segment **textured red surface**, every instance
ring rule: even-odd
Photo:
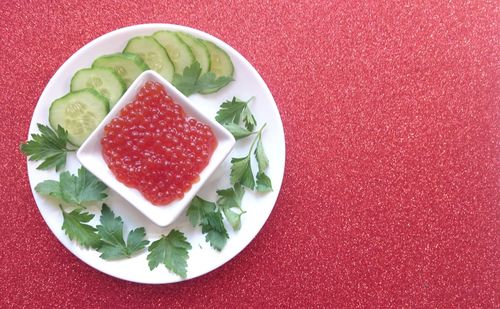
[[[0,257],[0,307],[66,307],[147,306],[300,307],[500,307],[499,285],[500,155],[499,21],[497,1],[456,3],[441,1],[369,2],[307,1],[300,5],[283,1],[244,1],[204,2],[87,0],[38,3],[31,1],[4,1],[0,14],[0,35],[3,47],[0,56],[1,176]],[[123,26],[148,22],[177,23],[195,27],[220,37],[241,52],[261,74],[274,95],[282,115],[287,141],[287,164],[283,187],[276,207],[265,227],[248,248],[226,265],[198,279],[174,285],[150,286],[124,282],[93,270],[62,247],[43,222],[29,190],[24,159],[16,149],[26,136],[32,111],[43,88],[60,65],[81,46],[100,35]]]

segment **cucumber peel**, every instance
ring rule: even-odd
[[[176,34],[183,42],[189,46],[194,56],[196,61],[200,64],[201,70],[201,74],[207,73],[210,69],[210,55],[206,46],[198,39],[186,33],[182,32],[177,32]]]
[[[175,69],[175,73],[182,74],[183,70],[191,65],[195,60],[192,52],[189,46],[180,39],[175,33],[170,31],[163,30],[155,32],[152,36],[155,39],[164,47],[173,63]]]
[[[108,99],[110,107],[111,109],[121,97],[125,91],[127,87],[125,83],[121,77],[111,69],[107,68],[100,68],[96,67],[94,68],[87,68],[77,71],[72,78],[70,86],[70,91],[73,92],[87,88],[96,90],[100,94]]]
[[[213,73],[215,76],[215,78],[226,77],[232,78],[227,80],[227,82],[212,88],[202,89],[199,93],[206,94],[212,93],[217,91],[228,84],[232,79],[234,71],[234,67],[232,62],[228,54],[217,45],[209,41],[203,40],[202,42],[207,48],[210,54],[211,64],[209,73]]]
[[[150,68],[158,73],[162,76],[169,81],[172,81],[175,69],[173,64],[166,51],[161,44],[156,41],[153,37],[147,36],[139,36],[133,38],[129,40],[123,52],[132,53],[138,55]]]
[[[149,69],[149,68],[139,56],[135,54],[127,53],[116,53],[97,57],[92,64],[92,68],[96,67],[113,69],[124,81],[127,87],[128,88],[135,80],[141,73]]]

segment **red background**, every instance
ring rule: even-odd
[[[0,101],[1,130],[0,303],[6,307],[140,306],[277,307],[500,307],[499,211],[500,197],[499,16],[498,1],[474,1],[451,3],[444,1],[365,2],[315,1],[293,4],[288,1],[188,1],[83,1],[4,1],[1,6]],[[205,276],[179,284],[154,286],[124,282],[95,271],[72,255],[52,235],[40,215],[29,190],[25,162],[17,147],[26,137],[33,109],[48,80],[68,57],[92,39],[120,27],[147,22],[175,23],[194,27],[217,36],[241,52],[261,74],[274,95],[284,122],[287,147],[287,164],[282,190],[272,215],[257,238],[235,259]]]

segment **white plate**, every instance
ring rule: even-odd
[[[282,122],[275,102],[266,84],[250,63],[231,47],[215,37],[195,29],[176,25],[160,24],[145,24],[120,29],[102,36],[86,45],[69,58],[52,77],[42,94],[35,109],[30,126],[30,134],[37,132],[36,123],[48,124],[48,110],[52,101],[68,92],[71,78],[78,69],[90,66],[93,60],[102,55],[121,51],[131,37],[142,35],[148,35],[160,30],[184,31],[193,35],[216,43],[229,54],[235,67],[234,81],[214,94],[206,95],[195,94],[190,97],[208,117],[214,117],[221,103],[235,96],[245,100],[255,95],[250,106],[259,126],[267,122],[263,135],[263,141],[270,163],[267,173],[272,181],[274,192],[263,194],[247,191],[242,202],[242,207],[247,213],[242,216],[242,226],[240,231],[234,233],[230,226],[225,223],[230,237],[224,249],[220,253],[210,247],[199,227],[194,229],[183,214],[173,224],[165,228],[156,226],[116,193],[108,190],[109,196],[105,201],[116,214],[123,218],[125,233],[136,227],[145,227],[148,239],[154,241],[174,228],[181,230],[193,247],[189,254],[186,279],[182,279],[161,265],[152,271],[149,270],[145,251],[133,258],[116,261],[106,261],[100,258],[97,251],[83,249],[70,240],[61,229],[62,215],[55,201],[40,196],[33,190],[36,185],[46,179],[58,179],[58,174],[54,171],[40,171],[35,168],[41,162],[28,162],[28,174],[35,201],[46,223],[57,238],[66,248],[83,261],[97,270],[121,279],[141,283],[169,283],[195,278],[219,267],[241,252],[254,238],[267,220],[274,206],[282,183],[285,161],[285,143]],[[198,193],[201,197],[214,201],[216,196],[215,190],[229,187],[230,158],[245,156],[251,143],[251,138],[238,141],[233,151],[209,179]],[[74,173],[80,166],[74,154],[69,154],[66,168]],[[90,212],[97,214],[91,223],[95,224],[98,220],[100,209],[100,203],[88,208]],[[256,162],[252,161],[252,166],[256,169]]]

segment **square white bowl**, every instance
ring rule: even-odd
[[[123,95],[100,124],[80,147],[76,155],[81,164],[110,188],[119,194],[144,215],[156,224],[163,227],[172,223],[185,209],[205,182],[227,156],[235,145],[235,140],[231,133],[214,120],[207,117],[197,109],[193,103],[170,83],[154,71],[149,70],[140,75]],[[164,206],[155,206],[150,202],[136,189],[129,187],[117,180],[104,160],[102,153],[101,141],[104,135],[104,127],[113,119],[118,116],[123,107],[133,101],[139,91],[148,81],[159,82],[174,102],[182,106],[186,114],[204,123],[210,127],[215,135],[218,144],[208,164],[199,175],[199,181],[193,184],[191,188],[181,200],[176,200]]]

